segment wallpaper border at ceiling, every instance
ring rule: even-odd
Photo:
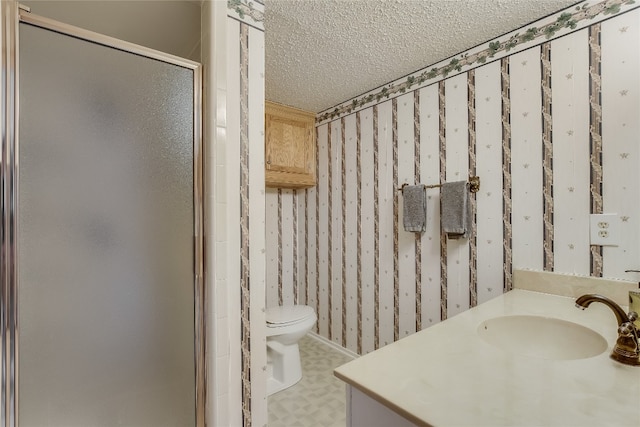
[[[410,90],[415,90],[512,54],[605,20],[614,15],[632,10],[640,6],[635,0],[603,0],[595,2],[586,1],[570,7],[466,51],[453,57],[424,68],[416,72],[333,107],[318,113],[316,120],[318,125],[363,109],[387,99],[394,98]],[[248,0],[229,0],[230,3]]]
[[[264,5],[262,1],[256,0],[227,0],[227,13],[229,17],[236,19],[260,30],[264,31]]]

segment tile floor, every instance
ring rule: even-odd
[[[309,336],[301,338],[299,343],[303,375],[302,380],[294,386],[268,397],[268,427],[344,427],[346,423],[345,384],[333,376],[333,369],[353,359],[352,358]]]

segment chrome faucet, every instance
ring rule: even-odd
[[[577,298],[575,303],[577,307],[583,310],[587,308],[592,302],[599,302],[605,304],[613,311],[618,323],[618,337],[615,345],[610,357],[615,360],[621,363],[632,366],[640,366],[640,345],[639,332],[633,322],[638,318],[638,314],[632,311],[627,314],[619,305],[609,298],[595,294],[586,294]]]
[[[630,322],[628,316],[620,306],[612,300],[604,296],[596,294],[586,294],[577,298],[575,303],[577,307],[583,310],[587,308],[592,302],[599,302],[604,304],[608,306],[614,313],[618,322],[618,326],[620,326],[624,323]]]

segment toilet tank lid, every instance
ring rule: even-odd
[[[266,310],[266,322],[273,324],[281,324],[293,322],[301,320],[314,315],[314,311],[312,307],[304,305],[293,305],[291,306],[280,306],[268,308]]]

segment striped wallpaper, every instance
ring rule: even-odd
[[[267,305],[303,303],[315,308],[319,317],[317,333],[354,352],[364,354],[463,311],[511,289],[514,268],[629,279],[623,270],[640,266],[640,145],[637,138],[640,126],[640,9],[634,9],[555,39],[541,38],[537,45],[413,91],[409,91],[317,125],[318,186],[304,191],[267,189]],[[440,232],[439,189],[427,189],[427,230],[421,234],[405,232],[402,227],[402,200],[397,188],[404,183],[433,184],[467,179],[474,174],[481,178],[481,190],[472,197],[473,233],[469,240],[447,240]],[[590,247],[588,234],[590,213],[617,213],[621,232],[617,247]]]
[[[213,217],[215,235],[209,242],[217,258],[214,267],[210,273],[225,279],[217,282],[210,290],[214,295],[217,328],[214,333],[218,341],[212,371],[208,374],[212,380],[217,398],[216,406],[212,409],[218,425],[264,426],[268,418],[266,392],[267,366],[264,304],[266,299],[265,230],[266,226],[264,180],[264,52],[263,4],[241,1],[229,1],[227,5],[226,32],[224,36],[225,46],[215,47],[224,56],[218,59],[226,65],[226,70],[217,69],[219,97],[227,107],[224,115],[218,107],[215,113],[218,127],[227,126],[222,131],[216,129],[216,147],[212,149],[215,167],[210,165],[215,176],[213,186],[209,190],[216,207]],[[289,229],[297,224],[283,215],[288,209],[279,202],[283,214],[279,216]],[[298,266],[293,262],[283,269],[283,274]],[[282,240],[292,240],[286,233]],[[225,140],[225,146],[220,146],[220,140]],[[290,214],[298,213],[289,209]]]

